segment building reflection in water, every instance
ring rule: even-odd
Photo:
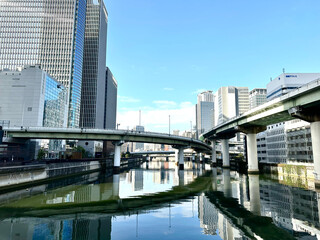
[[[217,182],[217,184],[213,183],[213,189],[223,192],[225,196],[235,198],[237,199],[239,203],[254,214],[271,217],[276,225],[290,232],[294,236],[299,238],[314,239],[320,239],[320,220],[319,216],[320,198],[320,193],[292,186],[284,185],[272,180],[260,179],[258,175],[243,175],[227,170],[223,170],[221,174],[213,174],[213,180]]]
[[[0,239],[22,239],[26,240],[39,239],[59,239],[64,240],[75,239],[79,240],[102,239],[111,239],[111,216],[106,216],[99,218],[96,216],[92,216],[89,218],[79,218],[76,216],[72,217],[76,219],[68,220],[42,219],[32,218],[24,219],[26,218],[11,219],[7,219],[1,222],[0,227]]]

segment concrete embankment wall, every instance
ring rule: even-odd
[[[98,171],[104,171],[107,169],[112,169],[113,165],[113,159],[100,159],[102,160],[80,161],[71,161],[61,162],[57,161],[49,162],[42,164],[34,164],[15,166],[4,166],[0,167],[0,190],[7,190],[15,188],[28,187],[26,186],[68,177]],[[125,159],[121,164],[124,169],[134,166],[138,165],[142,163],[142,159]]]

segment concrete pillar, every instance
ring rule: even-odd
[[[203,154],[201,153],[199,153],[200,163],[203,163]]]
[[[113,167],[114,173],[119,173],[120,171],[120,165],[121,155],[120,151],[121,149],[121,145],[117,144],[113,145],[115,146],[114,159],[114,163]]]
[[[259,179],[259,175],[250,175],[252,174],[248,175],[249,181],[249,187],[250,205],[250,210],[253,214],[257,215],[261,215],[260,198],[260,194]]]
[[[258,174],[259,172],[258,164],[257,147],[256,134],[254,133],[249,133],[245,136],[247,136],[247,149],[248,167],[248,173],[251,174]]]
[[[175,160],[177,167],[179,163],[178,153],[180,151],[177,149],[173,150],[175,151]]]
[[[179,186],[184,186],[185,182],[184,181],[184,171],[183,170],[179,170],[178,173],[179,182]]]
[[[112,188],[112,192],[113,198],[117,198],[115,199],[119,198],[119,191],[120,179],[120,175],[118,174],[114,174],[113,177]]]
[[[184,148],[182,147],[180,148],[179,149],[178,154],[179,170],[184,170]]]
[[[216,156],[216,142],[214,139],[212,142],[212,165],[215,166],[216,166],[217,161]]]
[[[195,156],[196,155],[192,154],[192,162],[195,162]]]
[[[311,135],[312,142],[313,158],[314,163],[315,181],[315,186],[316,188],[320,188],[320,121],[315,121],[317,122],[312,122],[310,123]]]
[[[226,139],[221,139],[221,143],[222,153],[223,163],[222,167],[225,168],[230,168],[229,150],[229,145],[228,141],[230,140]]]
[[[213,176],[212,181],[212,185],[213,191],[217,191],[217,168],[212,168],[212,172]]]
[[[227,197],[232,197],[232,191],[230,171],[229,169],[223,169],[223,186],[224,190],[223,188],[224,196]]]

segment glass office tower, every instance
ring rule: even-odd
[[[0,0],[0,69],[8,69],[13,70],[26,65],[34,65],[38,64],[54,78],[65,86],[68,90],[69,107],[68,116],[68,127],[79,127],[82,75],[83,59],[84,39],[86,15],[86,0],[34,0],[30,1],[24,0]]]
[[[105,69],[106,65],[106,48],[108,15],[104,4],[102,0],[87,0],[86,23],[85,33],[84,56],[82,82],[81,108],[80,121],[80,127],[89,128],[95,128],[104,129],[104,116],[106,88],[106,73]]]

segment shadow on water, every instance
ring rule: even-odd
[[[106,200],[102,198],[96,201],[82,202],[59,202],[59,204],[45,204],[49,201],[44,197],[34,196],[0,206],[0,215],[1,219],[19,218],[34,218],[39,219],[43,218],[52,219],[66,219],[84,215],[89,216],[93,214],[100,220],[112,216],[127,216],[146,213],[158,209],[166,208],[169,204],[179,204],[188,200],[195,196],[204,197],[213,205],[217,213],[222,214],[225,219],[244,236],[251,239],[295,239],[291,234],[275,225],[270,217],[263,217],[256,213],[253,205],[252,211],[245,209],[242,205],[238,203],[238,199],[233,199],[230,191],[231,187],[230,171],[224,171],[222,174],[224,179],[223,186],[223,192],[217,191],[217,172],[213,171],[206,171],[202,176],[198,177],[189,184],[180,184],[167,191],[128,198],[119,198],[119,186],[115,185],[115,181],[119,181],[119,175],[115,175],[111,178],[103,179],[103,183],[108,184],[107,189],[112,189]],[[65,196],[70,190],[75,191],[75,186],[65,186],[59,194]],[[100,182],[102,176],[91,178],[91,183]],[[83,191],[80,184],[78,191]],[[250,192],[255,192],[253,187]],[[77,224],[81,224],[80,218]],[[177,174],[181,175],[182,171]],[[55,200],[60,199],[56,197]]]

